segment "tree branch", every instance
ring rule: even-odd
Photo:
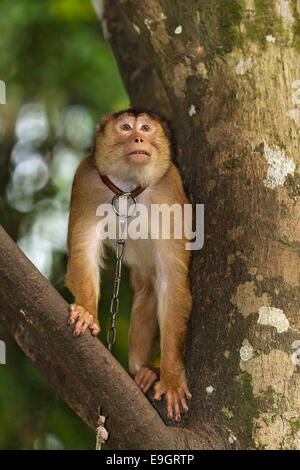
[[[108,415],[106,423],[110,435],[108,443],[113,449],[179,449],[220,447],[220,443],[211,444],[207,433],[196,434],[186,429],[167,427],[151,404],[126,372],[102,344],[101,342],[89,335],[77,338],[71,334],[71,330],[67,325],[67,304],[54,288],[38,271],[18,248],[0,225],[0,299],[1,305],[0,318],[13,335],[17,342],[54,389],[64,400],[92,429],[96,430],[98,406],[101,406],[103,414]]]
[[[116,0],[91,0],[97,14],[102,24],[102,29],[110,43],[126,88],[130,97],[131,105],[135,107],[141,107],[158,112],[167,119],[171,119],[172,115],[171,107],[164,87],[154,66],[151,55],[152,52],[147,41],[143,41],[143,37],[140,33],[140,28],[131,21],[127,16],[124,10]]]

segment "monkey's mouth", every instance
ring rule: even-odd
[[[128,154],[131,155],[139,155],[139,154],[148,156],[149,157],[151,156],[149,152],[142,150],[138,150],[140,151],[133,151]]]

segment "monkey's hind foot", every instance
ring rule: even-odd
[[[142,367],[135,376],[134,379],[137,384],[144,393],[146,394],[147,392],[155,381],[157,381],[159,377],[158,373],[158,369],[146,367]]]
[[[177,422],[181,422],[181,417],[180,404],[185,414],[188,410],[188,406],[187,403],[186,398],[191,399],[192,396],[185,382],[176,387],[173,386],[171,387],[161,379],[155,386],[155,393],[154,400],[161,400],[162,395],[165,395],[167,402],[167,415],[169,419],[173,419],[174,416],[173,411],[174,408],[175,414],[175,419]]]
[[[73,325],[76,321],[75,327],[73,333],[74,336],[78,336],[85,333],[86,330],[89,329],[92,336],[96,336],[100,331],[100,327],[98,321],[86,310],[82,307],[76,304],[71,304],[69,307],[70,314],[68,320],[68,324]]]

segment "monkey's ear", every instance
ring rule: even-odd
[[[101,123],[97,125],[96,130],[96,134],[100,134],[104,129],[107,123],[111,118],[111,115],[104,115],[101,120],[100,122]]]

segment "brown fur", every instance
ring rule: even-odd
[[[182,206],[189,202],[184,193],[179,172],[171,162],[170,145],[165,125],[153,115],[128,110],[102,120],[95,139],[95,151],[93,157],[88,157],[80,164],[75,176],[73,185],[69,223],[68,246],[70,255],[66,283],[75,296],[76,300],[70,323],[74,323],[76,319],[75,334],[81,334],[89,327],[93,335],[98,333],[99,327],[97,316],[100,280],[99,267],[103,266],[104,242],[96,239],[96,226],[99,221],[95,211],[101,203],[110,203],[113,195],[100,178],[99,173],[118,179],[121,189],[125,184],[147,186],[146,190],[137,197],[138,201],[150,208],[151,204],[171,204],[178,203]],[[187,320],[191,310],[191,297],[188,273],[190,254],[185,248],[186,239],[175,239],[165,240],[161,238],[157,240],[126,240],[125,259],[131,267],[131,282],[134,293],[129,341],[129,370],[145,393],[157,377],[151,366],[153,343],[157,335],[159,326],[161,334],[161,362],[160,379],[155,386],[155,399],[160,399],[162,394],[166,394],[169,418],[173,417],[174,409],[176,421],[180,419],[180,405],[187,411],[187,404],[185,398],[191,396],[187,387],[182,356],[185,340]],[[151,157],[133,155],[133,163],[127,149],[141,148],[149,150]],[[128,121],[133,128],[128,133],[119,127]],[[141,127],[146,121],[150,126],[150,132],[142,132]],[[140,157],[143,164],[135,164]],[[84,315],[79,307],[83,307]]]

